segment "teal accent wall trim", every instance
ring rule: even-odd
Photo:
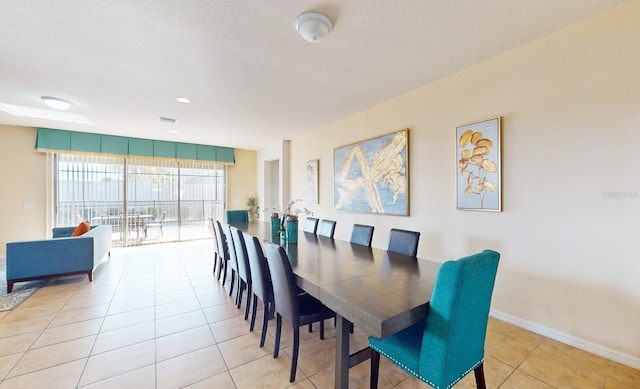
[[[218,162],[235,164],[234,148],[195,144],[125,137],[112,135],[87,133],[44,128],[38,128],[35,147],[38,150],[63,151],[72,151],[141,157],[152,157],[193,160]]]

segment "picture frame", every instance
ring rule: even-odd
[[[305,200],[307,204],[315,205],[319,204],[319,195],[318,191],[319,185],[319,160],[316,159],[306,162],[305,174],[306,196]]]
[[[501,143],[502,118],[498,116],[466,124],[456,127],[456,187],[457,209],[462,210],[487,211],[502,212],[502,178]]]
[[[403,129],[384,135],[338,147],[334,149],[334,209],[340,211],[409,216],[409,129]]]

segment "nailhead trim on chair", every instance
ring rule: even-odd
[[[385,353],[370,345],[373,350],[383,355],[397,365],[404,369],[404,370],[430,385],[431,386],[436,389],[441,389],[439,386],[431,382],[427,379],[423,377],[398,361],[394,358]],[[449,389],[459,382],[463,378],[485,361],[482,359],[474,364],[471,368],[466,371],[459,377],[450,384],[450,385],[445,388]]]

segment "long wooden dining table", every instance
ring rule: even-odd
[[[336,328],[335,388],[349,388],[349,368],[369,358],[369,350],[365,349],[350,355],[349,342],[351,323],[366,335],[382,338],[399,331],[421,320],[426,316],[428,304],[441,263],[394,253],[381,249],[367,247],[340,240],[322,237],[300,231],[297,244],[283,244],[296,276],[297,285],[335,311],[337,317]],[[280,244],[280,237],[271,235],[269,223],[255,222],[233,225],[265,241]]]

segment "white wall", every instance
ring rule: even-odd
[[[640,2],[634,2],[465,70],[403,96],[291,141],[291,198],[304,197],[304,162],[316,158],[320,160],[320,205],[313,207],[317,216],[337,220],[336,238],[348,240],[353,222],[376,225],[373,246],[386,247],[388,230],[393,226],[422,232],[418,256],[440,261],[454,259],[489,247],[503,253],[492,307],[497,315],[542,333],[636,367],[640,367],[640,262],[635,243],[640,229],[640,159]],[[410,128],[410,217],[380,216],[333,211],[333,148],[397,130]],[[457,211],[455,201],[455,126],[497,115],[503,116],[503,213]],[[604,192],[620,192],[617,198],[605,197]],[[434,55],[438,53],[419,53],[415,55]]]

